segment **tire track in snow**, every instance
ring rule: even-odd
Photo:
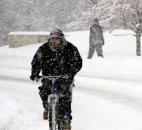
[[[142,83],[142,79],[138,79],[134,77],[130,78],[132,77],[122,77],[124,76],[120,77],[116,76],[112,77],[108,75],[107,76],[103,75],[105,76],[101,75],[91,75],[83,74],[78,75],[81,77],[87,77],[96,79],[100,79],[111,80],[116,80],[117,82],[117,80],[121,81],[130,82],[138,82]]]
[[[109,101],[117,103],[122,103],[126,105],[131,105],[131,106],[139,109],[140,110],[142,109],[142,105],[141,98],[126,94],[127,93],[122,93],[117,91],[117,89],[115,90],[107,90],[107,88],[105,89],[100,88],[96,87],[92,88],[93,87],[83,87],[80,86],[76,87],[77,90],[82,92],[85,93],[93,95],[96,99],[97,96],[97,98],[101,98],[107,101]],[[4,76],[0,75],[0,80],[10,81],[14,81],[26,83],[31,84],[36,83],[32,81],[30,81],[30,79],[19,78],[17,77]],[[96,76],[86,76],[93,79],[94,77],[98,77]],[[126,81],[128,82],[128,80],[123,80]],[[105,79],[107,78],[102,78]],[[85,77],[84,75],[83,77]],[[112,80],[111,78],[110,80]],[[130,82],[132,82],[131,80]]]
[[[112,102],[119,103],[127,105],[131,105],[129,106],[136,108],[140,110],[142,109],[142,104],[141,99],[140,97],[136,97],[131,95],[129,95],[126,93],[122,93],[116,90],[107,90],[107,88],[105,89],[100,88],[96,87],[93,88],[89,87],[86,86],[86,87],[79,86],[74,88],[77,89],[77,90],[83,92],[81,93],[85,93],[90,94],[94,96],[94,98],[100,98],[107,101]],[[23,79],[19,77],[14,77],[4,76],[0,75],[0,80],[12,81],[16,82],[14,81],[33,84],[37,82],[30,81],[30,79]],[[92,78],[96,76],[94,76],[86,76],[88,77],[92,79],[94,79]],[[84,75],[83,77],[85,77]],[[105,79],[104,77],[103,79]],[[111,78],[110,80],[112,80]],[[128,83],[128,80],[127,81]]]
[[[32,83],[33,82],[29,79],[26,79],[18,77],[7,76],[1,75],[0,75],[0,80],[11,81],[15,81],[28,83]]]
[[[135,79],[133,78],[135,77],[131,78],[126,77],[128,78],[122,77],[114,77],[106,76],[98,75],[94,75],[80,74],[79,77],[86,77],[94,79],[99,79],[106,80],[117,81],[132,82],[137,82],[142,83],[142,79]],[[0,80],[7,80],[14,81],[12,80],[16,81],[25,82],[31,82],[29,83],[33,82],[29,79],[26,79],[18,77],[7,76],[1,75],[0,76]]]

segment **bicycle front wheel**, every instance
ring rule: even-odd
[[[53,102],[50,103],[49,112],[49,124],[50,130],[57,130],[57,126],[56,113],[56,104]]]

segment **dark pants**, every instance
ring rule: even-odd
[[[63,121],[67,123],[70,123],[72,118],[71,113],[72,112],[71,109],[71,105],[72,93],[70,89],[70,84],[64,83],[62,83],[56,82],[55,85],[57,89],[57,93],[62,96],[59,96],[59,105],[58,109],[60,118],[62,118]],[[39,87],[39,94],[42,100],[44,109],[47,110],[48,110],[48,102],[47,104],[48,99],[48,95],[52,94],[51,93],[51,82],[47,81],[49,82],[43,80],[42,82],[42,86]]]
[[[91,59],[92,58],[95,51],[96,50],[98,56],[99,56],[103,57],[102,46],[101,44],[96,44],[98,45],[90,45],[89,48],[88,59]]]

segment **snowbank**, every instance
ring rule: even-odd
[[[0,105],[1,103],[0,112],[0,129],[3,130],[24,130],[25,128],[27,129],[27,127],[24,126],[26,125],[30,125],[31,122],[30,115],[28,112],[27,114],[25,109],[20,106],[20,104],[13,99],[12,99],[8,96],[4,94],[0,93]]]
[[[135,35],[135,32],[130,30],[113,30],[111,33],[111,35],[116,36],[122,36],[133,35],[131,36]]]

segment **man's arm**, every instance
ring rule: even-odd
[[[103,31],[103,27],[101,27],[101,32],[100,36],[101,34],[102,45],[104,45],[104,40]]]
[[[39,74],[41,70],[41,59],[42,55],[40,47],[35,54],[31,63],[32,68],[31,69],[31,74],[30,78],[31,80],[35,80],[35,78],[39,78]]]
[[[79,73],[79,71],[82,67],[82,59],[77,48],[75,47],[74,46],[73,56],[72,54],[72,59],[70,59],[71,63],[70,67],[70,71],[69,72],[71,75],[72,76],[74,77],[75,76],[78,71]]]
[[[93,31],[93,26],[91,26],[90,29],[89,39],[89,43],[92,44],[93,38],[92,36],[94,32]]]

